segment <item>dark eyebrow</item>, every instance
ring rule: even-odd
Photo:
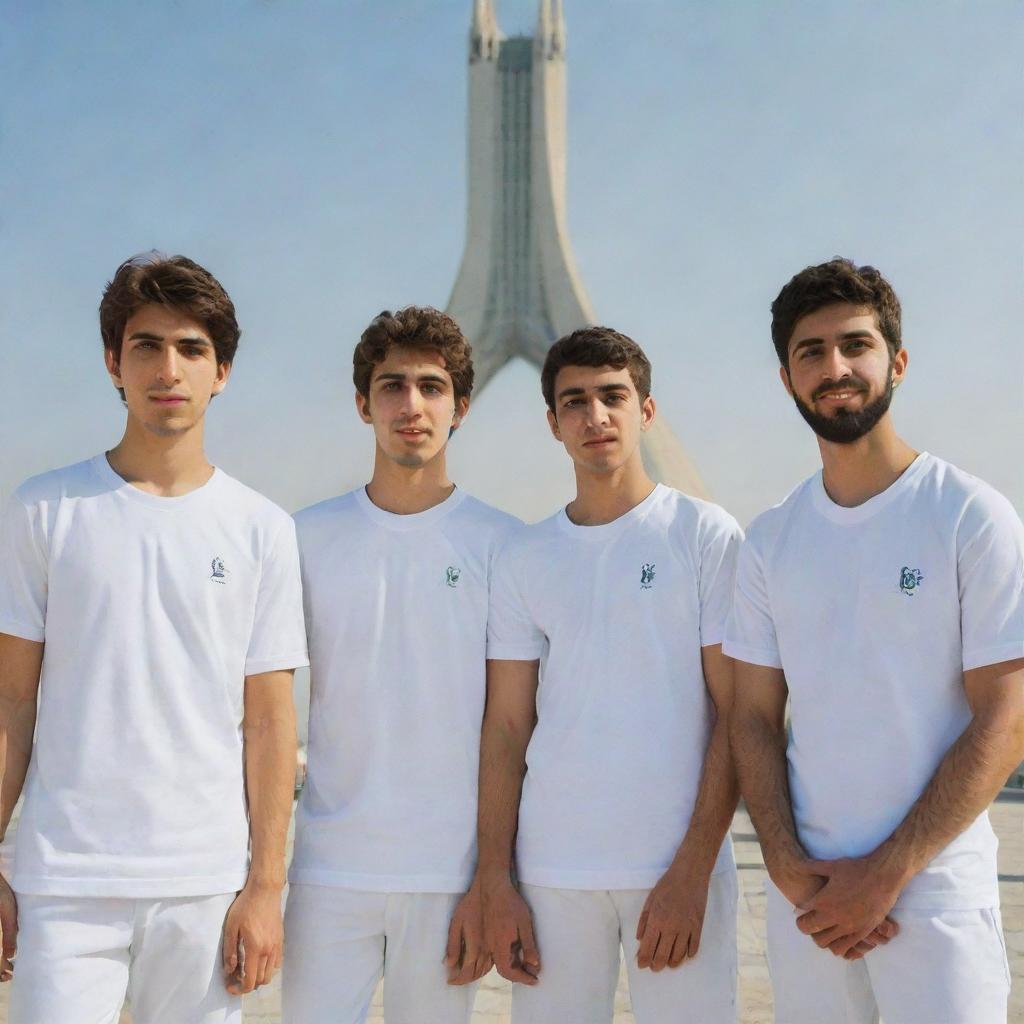
[[[599,385],[594,389],[601,394],[606,394],[614,392],[629,392],[629,386],[625,383],[611,383],[613,384]],[[585,389],[578,387],[563,389],[557,396],[559,400],[568,396],[576,396],[585,394]]]
[[[417,382],[422,383],[429,382],[447,385],[448,381],[445,377],[433,374],[425,374],[415,378]],[[381,373],[375,379],[375,381],[391,381],[404,382],[407,378],[406,374],[396,373]]]
[[[141,340],[145,340],[161,342],[165,340],[163,336],[150,332],[140,331],[134,333],[129,337],[128,341]],[[211,342],[207,339],[202,337],[185,337],[177,339],[176,344],[186,344],[207,347],[213,347]]]
[[[873,339],[874,336],[871,331],[864,329],[860,329],[842,333],[840,336],[841,341],[860,339]],[[818,337],[807,338],[802,339],[793,346],[792,351],[794,353],[805,347],[818,344],[824,344],[825,339]]]

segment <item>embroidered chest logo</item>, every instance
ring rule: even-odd
[[[214,557],[211,562],[211,572],[210,579],[219,584],[226,584],[229,571],[226,567],[222,559],[218,557]]]
[[[920,585],[924,578],[919,570],[904,566],[901,570],[900,583],[900,590],[908,596],[914,596],[914,592]]]
[[[446,570],[446,582],[449,587],[455,588],[461,575],[461,569],[457,567],[448,566]]]
[[[641,589],[651,589],[655,575],[655,563],[644,563],[641,572]]]

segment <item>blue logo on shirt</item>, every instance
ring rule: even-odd
[[[920,585],[924,578],[920,571],[905,566],[901,568],[900,587],[902,592],[909,596],[914,596],[914,592]]]
[[[229,573],[222,559],[218,557],[214,557],[211,563],[211,574],[210,578],[215,582],[222,584],[226,584]]]
[[[641,576],[641,589],[651,589],[655,575],[655,563],[644,563],[642,567]]]

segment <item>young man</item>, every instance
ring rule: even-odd
[[[482,946],[479,896],[469,889],[475,863],[475,824],[480,724],[484,705],[488,584],[495,550],[517,521],[458,490],[447,476],[445,446],[468,412],[473,376],[470,347],[453,319],[434,309],[413,307],[378,315],[363,334],[353,356],[357,414],[373,429],[376,445],[373,476],[366,486],[297,514],[311,659],[311,705],[307,780],[299,805],[285,924],[289,953],[284,972],[284,1018],[304,1024],[355,1024],[364,1020],[377,982],[384,975],[384,1013],[391,1024],[464,1024],[470,1017],[475,982],[491,964]]]
[[[481,749],[478,886],[483,897],[486,941],[500,973],[514,981],[513,1020],[519,1024],[598,1024],[611,1021],[622,946],[625,952],[633,1010],[639,1024],[664,1024],[684,1020],[724,1024],[735,1019],[737,889],[731,843],[725,838],[738,796],[727,744],[727,717],[732,691],[731,669],[720,648],[741,531],[724,510],[650,481],[641,462],[639,440],[655,416],[648,361],[636,342],[605,327],[582,329],[554,343],[541,375],[551,430],[573,460],[578,493],[564,510],[510,538],[495,571],[488,636],[488,696]]]
[[[227,383],[239,336],[233,304],[216,279],[190,259],[153,256],[125,262],[103,294],[100,317],[107,369],[128,410],[124,437],[107,454],[33,478],[19,488],[4,510],[0,543],[0,736],[5,754],[0,816],[4,830],[25,784],[12,876],[0,882],[5,976],[18,949],[10,1013],[11,1024],[115,1021],[128,990],[135,1024],[240,1021],[240,994],[268,981],[281,960],[280,902],[295,756],[291,670],[306,663],[298,561],[293,524],[283,511],[209,464],[202,443],[207,404]]]
[[[878,271],[839,258],[796,274],[771,306],[782,383],[817,436],[824,468],[752,524],[741,554],[725,652],[737,659],[737,692],[732,738],[743,793],[762,843],[769,873],[768,938],[777,1020],[795,1024],[875,1022],[879,1012],[888,1024],[993,1024],[1005,1022],[1008,972],[999,919],[995,842],[985,809],[1024,755],[1024,529],[1010,504],[987,485],[931,455],[917,452],[896,434],[888,405],[907,368],[897,297]],[[791,720],[789,741],[783,719],[788,697]]]

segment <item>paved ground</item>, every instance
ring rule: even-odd
[[[741,1024],[772,1024],[771,992],[764,952],[764,870],[760,851],[747,816],[740,811],[733,822],[733,834],[741,884],[741,900],[739,926]],[[1014,981],[1008,1024],[1024,1024],[1024,793],[1017,796],[1001,798],[993,807],[992,820],[1000,841],[1000,871],[1003,918]],[[510,986],[493,971],[483,981],[477,996],[473,1024],[509,1024]],[[280,994],[277,982],[245,1000],[245,1024],[280,1024]],[[617,994],[615,1024],[634,1024],[623,974]],[[369,1019],[369,1024],[384,1024],[379,989]],[[0,995],[0,1024],[6,1024],[6,985]],[[126,1010],[120,1024],[132,1024]]]

